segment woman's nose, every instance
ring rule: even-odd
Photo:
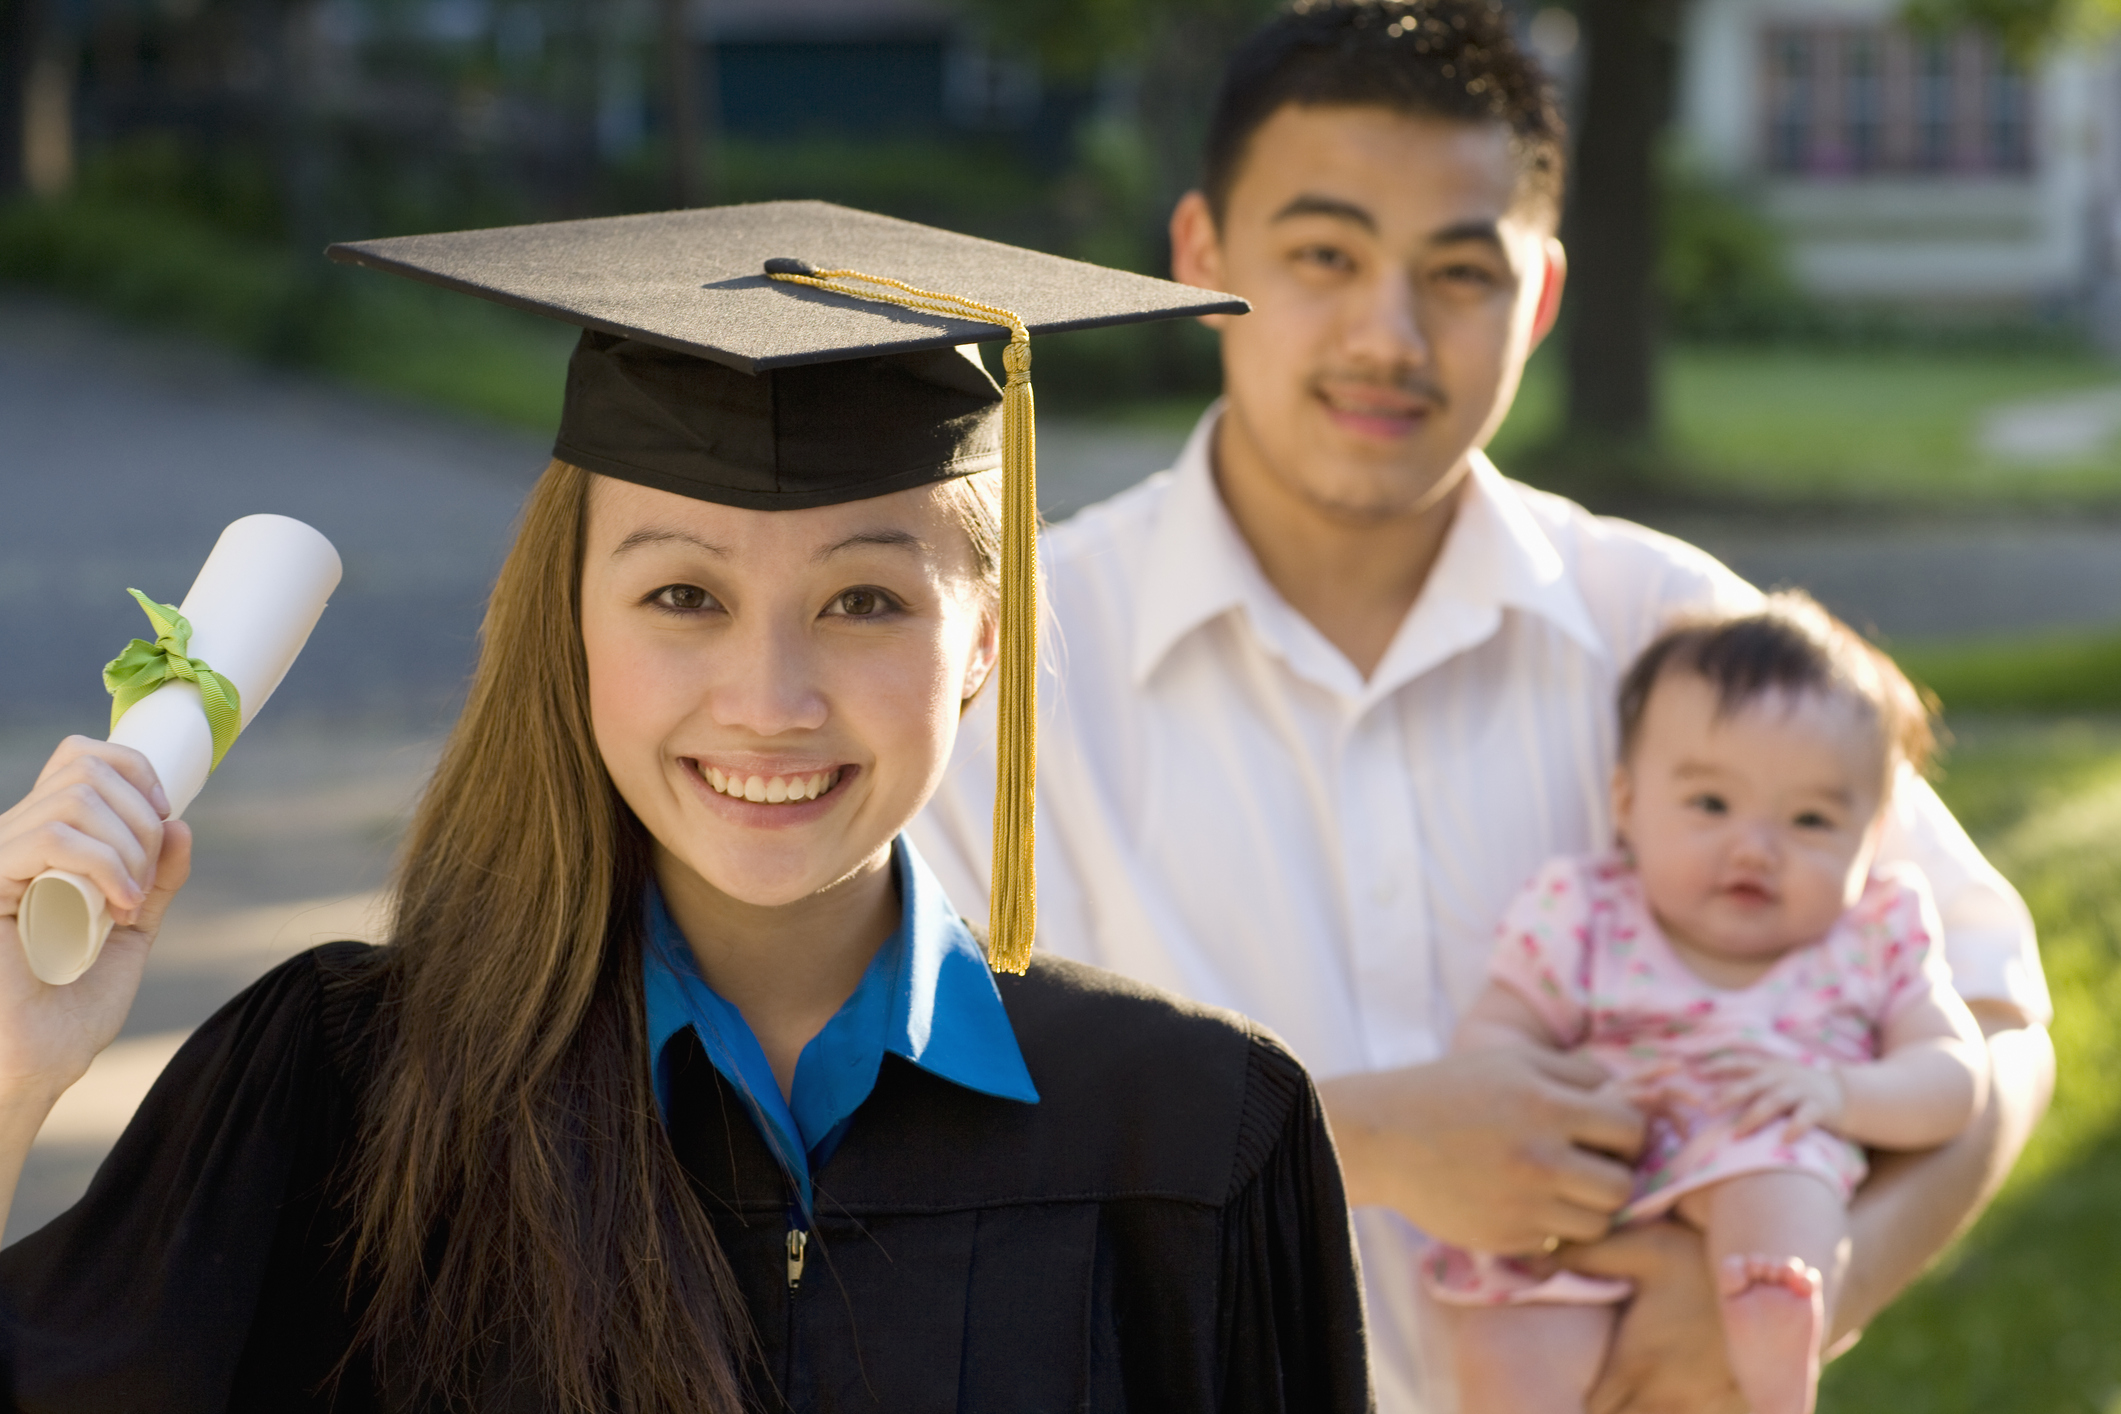
[[[765,737],[822,727],[828,715],[827,700],[817,680],[815,660],[805,633],[771,623],[753,623],[726,637],[718,647],[706,707],[716,724]]]

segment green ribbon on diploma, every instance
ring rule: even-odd
[[[187,619],[173,606],[155,603],[135,588],[127,591],[143,607],[157,633],[154,643],[136,638],[102,670],[105,686],[114,698],[111,720],[113,730],[132,706],[171,680],[194,682],[199,690],[213,741],[212,769],[216,769],[241,730],[240,696],[235,684],[200,660],[187,656],[192,629]]]

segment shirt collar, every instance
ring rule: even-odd
[[[1244,609],[1255,636],[1299,673],[1344,696],[1369,699],[1388,692],[1494,633],[1506,608],[1535,614],[1551,622],[1594,656],[1606,657],[1606,646],[1560,553],[1520,496],[1483,453],[1475,450],[1452,528],[1419,599],[1368,683],[1268,583],[1215,487],[1212,460],[1214,433],[1224,407],[1220,399],[1201,416],[1174,467],[1169,489],[1157,510],[1134,638],[1133,675],[1143,686],[1177,645],[1194,631],[1234,609]]]
[[[884,1053],[894,1054],[960,1087],[1028,1104],[1039,1100],[981,948],[907,838],[894,843],[893,863],[902,901],[901,924],[876,953],[855,990],[799,1058],[791,1096],[783,1098],[761,1048],[739,1011],[707,985],[654,883],[648,888],[644,996],[651,1071],[659,1109],[669,1119],[670,1079],[665,1050],[680,1031],[693,1029],[710,1061],[745,1098],[760,1131],[797,1184],[799,1201],[808,1212],[810,1170],[827,1158],[874,1084]]]

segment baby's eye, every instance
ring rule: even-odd
[[[719,606],[711,594],[698,586],[687,584],[671,584],[654,591],[649,597],[649,602],[661,608],[676,612],[695,612]]]
[[[841,592],[827,607],[826,614],[854,618],[870,618],[884,616],[899,607],[896,600],[880,589],[873,587],[858,587]]]
[[[1804,811],[1796,815],[1793,822],[1797,828],[1808,830],[1831,830],[1835,825],[1833,819],[1820,811]]]
[[[1688,802],[1691,807],[1713,816],[1721,816],[1728,813],[1728,804],[1724,797],[1715,793],[1703,793],[1695,796]]]

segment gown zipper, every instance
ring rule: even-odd
[[[801,1224],[799,1213],[791,1206],[788,1215],[789,1226],[785,1237],[786,1269],[790,1294],[797,1292],[803,1274],[809,1233]]]

